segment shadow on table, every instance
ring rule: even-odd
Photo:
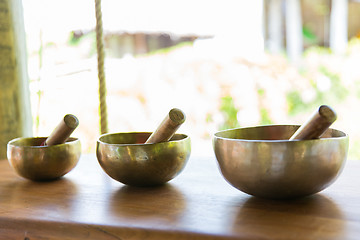
[[[344,215],[338,205],[330,199],[323,195],[319,194],[299,199],[283,201],[262,199],[263,198],[250,197],[240,208],[233,223],[233,231],[237,233],[249,234],[249,236],[269,238],[270,235],[272,238],[291,239],[327,239],[342,236],[345,227],[345,222],[343,221]]]
[[[186,206],[186,201],[183,195],[176,187],[169,184],[162,185],[164,186],[142,188],[138,187],[124,186],[118,190],[112,195],[110,207],[111,214],[114,214],[120,217],[133,218],[159,218],[171,221],[176,221],[182,214]]]

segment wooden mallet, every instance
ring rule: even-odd
[[[50,146],[64,143],[70,136],[79,124],[79,121],[76,116],[75,116],[71,114],[68,114],[64,116],[64,117],[57,126],[47,139],[40,145],[43,146]]]
[[[184,123],[186,118],[184,113],[179,109],[175,108],[174,108],[169,111],[165,118],[158,127],[150,136],[145,143],[145,144],[152,143],[156,143],[160,142],[169,141],[171,138],[175,133],[180,126]]]
[[[302,140],[315,139],[320,137],[329,127],[337,118],[336,114],[329,106],[325,105],[321,105],[311,116],[290,138],[289,140],[291,141],[296,140]]]

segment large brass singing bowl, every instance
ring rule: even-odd
[[[44,142],[46,138],[40,137],[35,138],[18,138],[10,141],[7,145],[7,157],[10,164],[16,172],[19,175],[25,178],[36,181],[40,181],[53,180],[61,177],[71,171],[78,163],[81,153],[81,147],[80,140],[76,138],[69,138],[66,143],[50,146],[40,146],[42,142]]]
[[[112,178],[120,182],[128,185],[145,187],[146,186],[154,186],[164,184],[178,175],[183,169],[187,162],[191,152],[191,144],[190,139],[187,135],[181,134],[175,134],[170,141],[151,144],[143,144],[151,134],[150,132],[134,132],[130,133],[111,133],[100,136],[97,142],[97,157],[100,164],[104,171]]]
[[[231,185],[240,190],[251,195],[265,198],[278,199],[287,199],[291,198],[302,197],[316,193],[328,187],[339,175],[346,161],[348,148],[348,135],[338,130],[332,129],[328,129],[320,139],[297,141],[288,141],[289,137],[300,127],[293,125],[271,125],[254,127],[233,129],[217,132],[213,138],[213,146],[220,170],[223,176]]]

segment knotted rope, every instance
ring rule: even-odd
[[[106,84],[104,68],[104,59],[105,59],[103,39],[103,28],[102,17],[101,4],[101,0],[95,0],[96,23],[96,28],[97,50],[97,62],[98,68],[99,90],[100,113],[100,130],[101,134],[107,133],[108,131],[107,116],[106,93]]]

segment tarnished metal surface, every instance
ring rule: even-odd
[[[337,178],[341,171],[347,158],[348,146],[348,135],[340,131],[333,129],[328,129],[323,135],[321,139],[297,141],[288,141],[289,137],[300,127],[293,125],[273,125],[271,126],[264,126],[234,129],[217,132],[213,138],[213,146],[220,170],[225,179],[233,186],[246,193],[259,197],[279,199],[299,197],[313,194],[322,190],[328,186]]]
[[[50,146],[40,146],[41,143],[44,142],[46,138],[37,137],[39,138],[18,138],[10,141],[7,146],[7,156],[10,164],[20,176],[29,179],[39,181],[52,180],[61,177],[73,169],[78,162],[81,154],[81,146],[80,141],[76,138],[69,138],[66,143]]]
[[[118,181],[128,185],[141,186],[151,186],[163,184],[177,176],[183,169],[187,162],[191,152],[191,142],[189,136],[182,134],[175,134],[170,141],[151,144],[144,144],[150,135],[150,132],[135,132],[131,133],[115,133],[102,135],[97,142],[97,157],[100,164],[103,169],[109,176]]]

